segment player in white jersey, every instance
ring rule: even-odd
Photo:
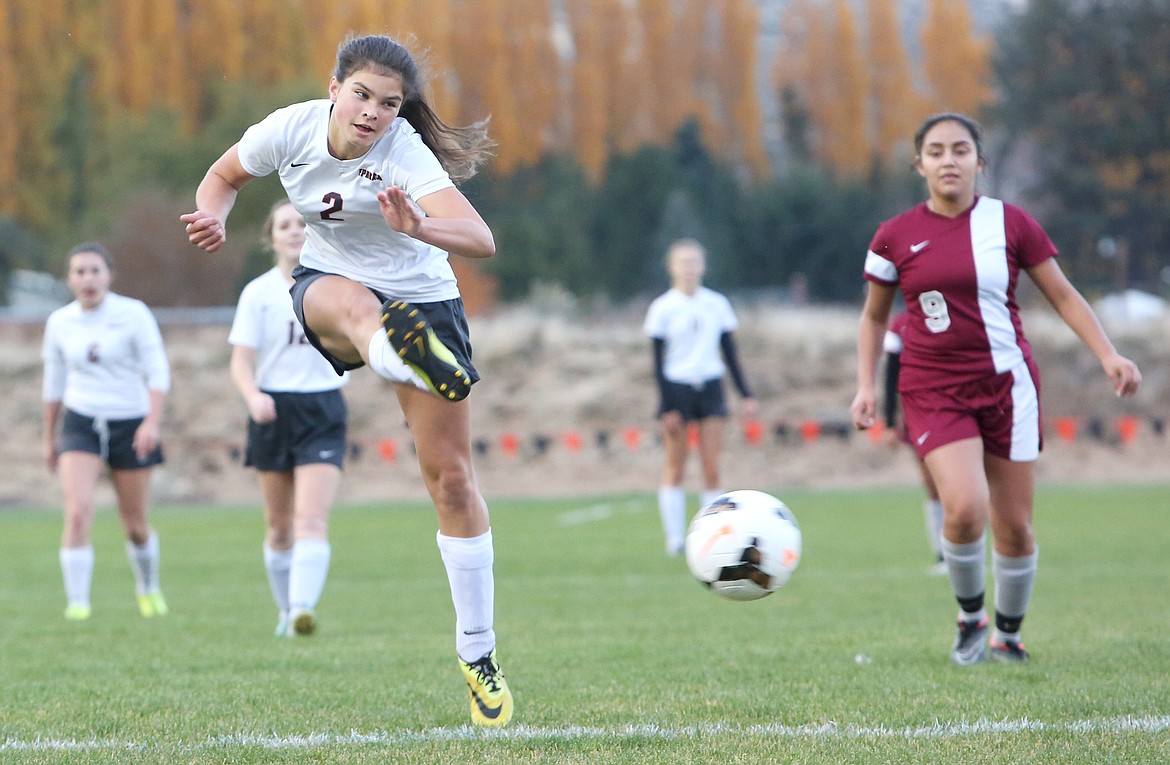
[[[723,377],[728,371],[740,396],[743,417],[752,418],[757,408],[740,367],[734,339],[738,323],[727,297],[701,285],[706,263],[705,249],[694,239],[679,239],[667,251],[667,268],[673,286],[652,302],[644,322],[644,331],[652,340],[655,373],[660,397],[658,416],[662,424],[665,462],[658,492],[658,503],[668,556],[682,553],[686,524],[686,498],[683,482],[688,449],[688,427],[693,422],[697,427],[704,489],[699,502],[703,507],[721,493],[721,461],[728,410],[723,392]]]
[[[927,118],[915,134],[916,169],[927,180],[928,200],[879,226],[866,259],[867,294],[861,317],[858,342],[858,390],[850,408],[853,422],[861,430],[874,425],[876,408],[875,377],[890,308],[900,288],[910,316],[904,332],[899,385],[909,435],[935,482],[944,506],[942,551],[959,608],[958,627],[950,658],[957,665],[970,665],[984,660],[1027,661],[1019,631],[1029,603],[1037,568],[1037,549],[1033,534],[1034,464],[1042,444],[1038,376],[1020,320],[1015,290],[1019,272],[1026,273],[1061,317],[1095,355],[1119,397],[1135,394],[1142,379],[1136,364],[1116,352],[1086,301],[1066,278],[1055,261],[1056,250],[1040,226],[1019,208],[976,194],[976,181],[984,166],[979,126],[965,115],[946,113]],[[990,523],[993,538],[992,571],[995,584],[995,627],[988,644],[989,619],[984,606],[985,527]]]
[[[425,101],[420,71],[408,50],[385,36],[350,38],[341,45],[327,98],[281,108],[250,129],[212,165],[196,193],[197,211],[181,216],[191,242],[212,253],[226,241],[226,222],[239,189],[256,177],[277,172],[291,201],[306,221],[306,242],[294,277],[293,302],[307,337],[339,372],[368,364],[377,374],[394,382],[397,399],[412,433],[423,478],[438,513],[438,545],[447,573],[456,614],[456,652],[469,689],[471,717],[477,725],[502,726],[512,717],[512,697],[495,656],[493,547],[488,510],[478,488],[471,456],[469,389],[479,377],[472,365],[465,313],[447,256],[487,258],[496,252],[491,230],[453,182],[470,177],[490,146],[482,124],[459,128],[446,125]]]
[[[50,470],[59,474],[65,505],[65,523],[59,555],[67,600],[66,619],[87,620],[92,612],[90,598],[94,559],[91,537],[96,486],[104,470],[109,468],[135,582],[138,606],[142,617],[164,616],[168,609],[160,588],[158,536],[148,520],[148,490],[152,466],[162,463],[160,424],[165,398],[170,386],[170,371],[158,325],[150,310],[140,301],[110,292],[112,269],[110,254],[102,244],[87,242],[72,248],[67,259],[67,283],[76,300],[53,312],[47,320],[43,344],[44,457]]]
[[[338,491],[347,443],[346,405],[340,390],[348,380],[348,372],[339,377],[319,352],[310,345],[293,310],[290,289],[304,239],[305,221],[286,198],[274,204],[264,224],[264,245],[274,253],[276,265],[244,286],[227,341],[232,345],[231,376],[247,407],[249,418],[245,465],[256,468],[264,502],[266,526],[263,560],[278,612],[277,637],[307,636],[316,632],[316,608],[327,577],[331,554],[327,532],[330,513]]]

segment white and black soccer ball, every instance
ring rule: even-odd
[[[798,566],[802,549],[802,535],[793,513],[781,500],[762,491],[739,490],[722,494],[700,510],[690,523],[685,542],[685,556],[689,570],[696,579],[718,595],[735,600],[754,600],[767,596],[784,585]]]

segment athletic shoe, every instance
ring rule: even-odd
[[[424,382],[439,397],[453,401],[465,399],[470,391],[471,380],[453,353],[441,342],[417,307],[404,301],[387,301],[382,308],[381,322],[391,345],[399,356]]]
[[[281,612],[281,613],[278,619],[278,623],[274,632],[274,637],[281,638],[289,637],[290,625],[290,620],[287,612]]]
[[[513,701],[511,693],[493,650],[476,661],[468,663],[459,658],[459,664],[469,688],[471,717],[474,724],[481,726],[503,726],[511,719],[513,708]]]
[[[168,612],[168,608],[161,591],[157,591],[150,593],[137,595],[137,601],[140,613],[145,618],[151,618],[157,616],[165,616]]]
[[[289,614],[289,621],[291,628],[286,632],[290,637],[301,636],[311,636],[315,632],[317,627],[314,613],[310,610],[302,608],[293,608]]]
[[[69,604],[64,612],[65,619],[71,621],[83,621],[90,618],[92,611],[90,605],[78,604]]]
[[[952,663],[961,666],[970,666],[981,662],[985,659],[986,647],[985,642],[988,630],[989,620],[985,617],[978,620],[959,620],[956,637],[951,654]]]
[[[1029,655],[1021,642],[1012,640],[1006,640],[1002,642],[992,641],[989,646],[989,660],[997,662],[1007,662],[1021,663],[1029,661]]]

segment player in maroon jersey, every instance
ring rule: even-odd
[[[1025,661],[1028,657],[1019,635],[1036,575],[1037,549],[1033,536],[1034,463],[1042,446],[1038,373],[1023,332],[1015,293],[1020,272],[1027,274],[1065,322],[1097,357],[1118,396],[1134,395],[1142,378],[1135,363],[1117,353],[1083,296],[1068,281],[1055,260],[1057,250],[1041,227],[1022,209],[976,193],[976,181],[984,166],[979,125],[964,115],[944,113],[926,119],[915,134],[916,168],[926,181],[928,200],[881,224],[870,245],[863,272],[868,283],[858,336],[858,391],[850,409],[853,422],[860,430],[874,425],[876,410],[876,368],[892,303],[900,288],[910,317],[904,333],[899,388],[911,441],[935,480],[944,506],[943,554],[960,610],[952,661],[963,666],[984,660]],[[988,616],[984,606],[985,528],[989,522],[992,531],[995,627],[987,650]]]

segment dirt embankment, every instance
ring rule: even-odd
[[[526,307],[471,321],[477,366],[484,378],[472,393],[477,469],[486,496],[579,495],[655,491],[662,455],[652,414],[655,404],[649,344],[640,332],[643,305],[601,315],[553,314]],[[738,334],[744,365],[760,404],[758,441],[748,439],[738,418],[729,425],[724,488],[824,487],[911,484],[918,480],[908,451],[889,451],[845,426],[854,384],[856,313],[838,308],[776,308],[737,306],[742,327]],[[1143,392],[1133,400],[1116,400],[1094,358],[1059,320],[1047,312],[1026,313],[1024,322],[1041,368],[1047,444],[1037,469],[1040,481],[1170,481],[1170,436],[1159,430],[1170,410],[1170,321],[1109,329],[1117,345],[1143,367]],[[163,326],[174,378],[163,435],[168,462],[154,473],[156,502],[259,503],[253,474],[239,465],[246,412],[228,378],[227,326]],[[0,370],[6,383],[1,409],[0,506],[60,506],[60,489],[41,461],[40,325],[0,324]],[[404,424],[391,389],[364,369],[347,386],[353,448],[343,483],[341,501],[425,498]],[[1123,445],[1116,425],[1126,416],[1136,417],[1137,433]],[[1055,423],[1063,416],[1078,427],[1074,441],[1059,437]],[[698,489],[697,465],[692,465],[687,486]],[[811,422],[821,426],[818,438],[807,439]]]

